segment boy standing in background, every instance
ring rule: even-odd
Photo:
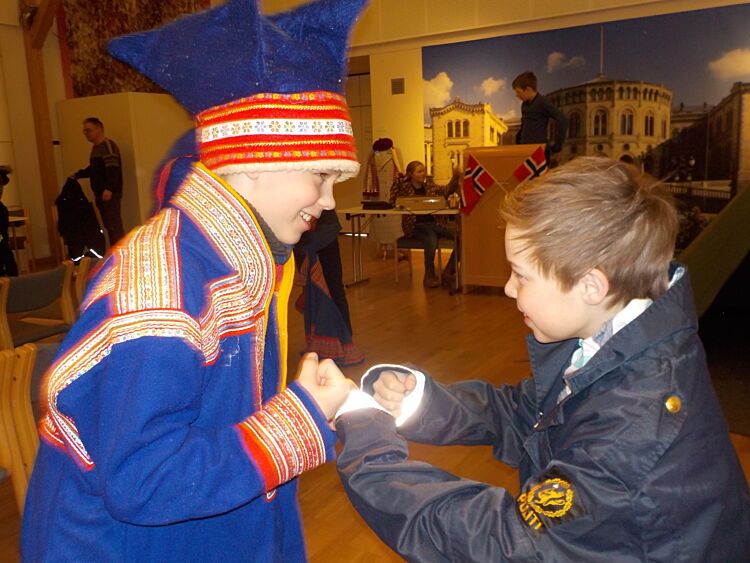
[[[550,162],[551,154],[560,152],[567,133],[568,123],[567,117],[545,97],[537,91],[537,78],[532,72],[526,71],[517,76],[511,84],[518,99],[522,101],[521,127],[517,134],[516,139],[516,144],[546,144],[545,153],[548,164]],[[548,131],[550,119],[557,123],[555,139],[549,139]]]

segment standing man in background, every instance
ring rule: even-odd
[[[537,91],[537,79],[533,72],[527,71],[517,76],[511,84],[518,99],[522,101],[521,110],[522,114],[521,127],[516,137],[517,144],[533,144],[540,143],[545,144],[545,154],[548,165],[551,165],[550,154],[560,152],[567,133],[568,120],[563,113],[546,98]],[[555,139],[548,139],[548,128],[550,119],[555,120],[557,124]]]
[[[75,179],[89,178],[91,187],[104,227],[108,231],[109,245],[112,246],[124,235],[121,216],[122,180],[122,172],[120,151],[115,142],[105,136],[103,123],[97,117],[88,117],[83,122],[83,133],[87,140],[92,143],[89,166],[76,172],[71,177]]]

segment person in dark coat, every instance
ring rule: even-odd
[[[17,265],[9,243],[8,228],[9,230],[9,212],[6,206],[0,201],[0,276],[18,276],[18,270]],[[0,200],[2,199],[4,188],[9,182],[10,167],[6,166],[0,166]]]
[[[338,236],[341,226],[335,210],[323,210],[313,229],[304,233],[294,249],[296,260],[301,275],[305,281],[304,289],[296,304],[297,309],[303,311],[307,346],[303,353],[316,352],[319,357],[332,359],[340,366],[349,366],[358,364],[364,361],[364,354],[353,342],[353,332],[343,278],[342,266]]]
[[[113,140],[105,136],[103,123],[96,117],[88,117],[83,122],[83,134],[92,145],[88,167],[79,170],[72,175],[72,179],[88,178],[95,197],[96,204],[104,225],[107,230],[110,246],[114,246],[124,235],[124,231],[121,215],[121,204],[123,188],[122,160],[119,148]]]
[[[527,338],[533,378],[499,388],[481,380],[445,385],[415,367],[376,365],[364,379],[363,387],[375,395],[354,391],[337,415],[336,430],[343,443],[337,466],[350,500],[379,537],[408,561],[556,561],[686,561],[698,563],[747,561],[750,550],[750,493],[710,380],[697,322],[687,268],[671,261],[679,221],[672,202],[658,182],[625,163],[598,157],[580,157],[508,193],[500,213],[506,223],[506,255],[512,271],[504,290],[516,303],[533,335]],[[503,488],[461,478],[424,463],[409,461],[407,439],[434,444],[491,445],[494,457],[519,469],[520,493],[516,497]]]
[[[568,118],[548,99],[537,91],[537,78],[532,72],[526,71],[517,76],[512,83],[512,87],[517,98],[522,101],[521,110],[521,126],[516,136],[516,143],[521,144],[535,144],[539,143],[545,145],[545,155],[547,163],[551,163],[551,155],[561,151],[565,140],[569,122]],[[552,120],[557,125],[554,139],[548,139],[549,125]]]
[[[78,181],[72,178],[68,178],[55,202],[58,214],[58,232],[62,236],[68,251],[68,257],[75,261],[81,258],[88,252],[95,257],[99,258],[103,257],[105,246],[104,236],[91,203],[86,197]]]

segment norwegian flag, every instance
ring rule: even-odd
[[[461,211],[465,214],[470,214],[476,204],[487,189],[495,183],[495,179],[490,174],[471,154],[468,159],[467,166],[465,170],[461,194]]]
[[[529,157],[525,159],[523,163],[514,171],[514,176],[518,181],[520,183],[534,177],[538,176],[547,169],[547,163],[544,149],[542,147],[538,147]]]

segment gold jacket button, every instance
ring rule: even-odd
[[[681,407],[681,400],[675,395],[668,397],[665,403],[665,407],[669,412],[674,414],[680,411]]]

